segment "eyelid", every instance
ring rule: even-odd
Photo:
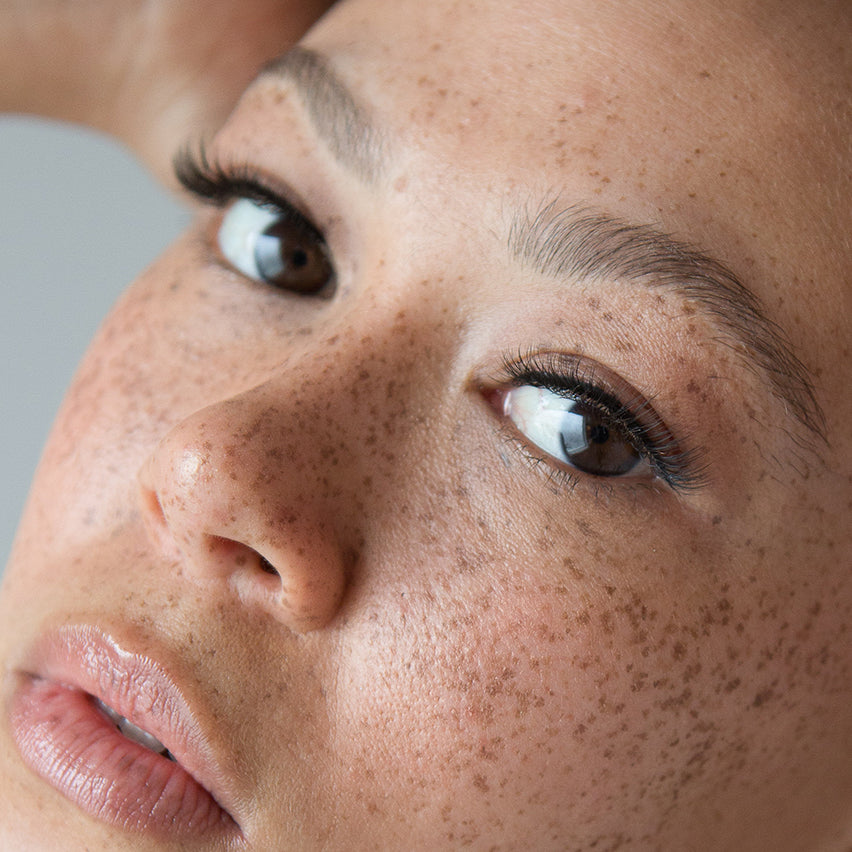
[[[305,212],[307,207],[291,188],[248,164],[231,164],[209,157],[204,147],[200,145],[196,150],[186,147],[179,152],[174,161],[174,170],[176,178],[182,187],[202,203],[221,208],[240,198],[250,199],[260,205],[283,214],[312,231],[319,237],[324,239],[321,229],[315,225],[310,215]]]

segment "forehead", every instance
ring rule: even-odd
[[[840,4],[778,4],[773,11],[743,3],[726,4],[723,12],[712,4],[688,2],[541,2],[515,3],[439,2],[428,4],[365,0],[346,4],[311,38],[331,54],[379,110],[393,135],[411,149],[428,151],[441,163],[478,181],[484,173],[526,183],[550,184],[570,179],[572,192],[586,196],[626,197],[639,214],[678,217],[676,207],[703,207],[704,218],[725,204],[724,218],[730,218],[730,199],[751,210],[742,223],[776,209],[779,201],[825,220],[831,211],[838,217],[848,206],[826,202],[814,189],[848,179],[848,136],[849,60],[842,54],[851,19]]]

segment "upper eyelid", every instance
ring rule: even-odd
[[[209,158],[202,145],[195,151],[185,147],[176,157],[173,165],[176,178],[182,187],[202,202],[221,208],[237,198],[246,198],[274,209],[295,219],[316,232],[318,236],[323,237],[322,229],[317,226],[309,213],[305,212],[307,207],[292,190],[247,164],[233,165]]]

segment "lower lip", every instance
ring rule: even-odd
[[[237,837],[238,830],[233,820],[198,782],[178,764],[124,737],[95,705],[92,697],[85,692],[36,677],[27,677],[15,695],[11,713],[12,731],[25,762],[37,773],[83,810],[94,817],[125,829],[176,839],[182,835],[188,839],[212,835]]]

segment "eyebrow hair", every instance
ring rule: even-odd
[[[632,224],[608,214],[580,206],[560,206],[559,201],[550,201],[533,214],[528,209],[514,218],[508,238],[510,252],[518,261],[549,277],[595,280],[623,279],[669,289],[709,314],[722,334],[720,341],[731,348],[749,370],[765,375],[775,396],[781,400],[789,414],[814,435],[827,443],[825,416],[818,403],[810,374],[793,350],[785,331],[766,316],[758,299],[727,266],[702,251],[647,224]]]
[[[531,215],[528,209],[513,220],[508,239],[510,251],[517,260],[550,277],[587,279],[622,279],[670,289],[708,314],[722,333],[719,341],[730,347],[749,370],[765,375],[772,391],[795,421],[827,444],[825,416],[817,400],[813,380],[781,327],[767,317],[758,299],[727,266],[701,250],[650,225],[632,223],[580,205],[564,206],[553,200]],[[295,87],[316,129],[336,159],[368,183],[375,183],[384,171],[386,139],[323,54],[298,44],[263,67],[257,77],[273,76]]]
[[[374,183],[382,173],[385,156],[385,140],[372,122],[368,113],[354,98],[350,89],[342,80],[323,54],[303,46],[295,46],[263,67],[258,75],[258,79],[269,76],[294,86],[312,121],[316,130],[336,159],[368,183]]]

